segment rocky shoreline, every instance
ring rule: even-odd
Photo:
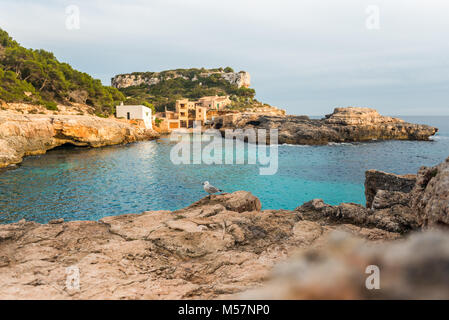
[[[126,121],[112,118],[102,118],[91,115],[53,114],[21,114],[2,111],[0,115],[0,168],[20,163],[25,156],[42,154],[51,149],[66,144],[87,147],[99,147],[133,142],[143,140],[155,139],[159,136],[155,131],[145,129],[138,125],[134,125]]]
[[[155,139],[160,135],[152,130],[146,130],[140,126],[121,119],[109,118],[102,118],[87,114],[81,115],[59,113],[33,114],[29,113],[30,106],[26,106],[25,114],[11,111],[0,111],[0,168],[20,163],[25,156],[45,153],[46,151],[65,144],[70,144],[78,146],[95,147]],[[219,117],[209,127],[220,129],[224,136],[226,129],[279,129],[278,143],[319,145],[331,143],[382,140],[427,140],[439,130],[431,126],[407,123],[399,119],[381,116],[374,109],[348,107],[350,108],[336,108],[333,113],[320,120],[310,119],[305,116],[294,116],[276,115],[256,112],[248,113],[234,113]]]
[[[316,298],[449,298],[447,288],[449,257],[448,213],[449,209],[449,159],[434,168],[421,168],[417,175],[400,176],[371,170],[366,175],[367,208],[350,202],[331,207],[318,198],[306,203],[293,210],[261,210],[261,204],[258,198],[245,190],[206,197],[186,208],[174,211],[155,211],[107,217],[97,221],[72,221],[54,220],[47,224],[24,221],[0,226],[0,299],[190,299],[255,298],[278,299]],[[382,290],[367,291],[364,285],[366,265],[378,264],[382,271]],[[80,289],[66,287],[67,267],[77,267],[80,273]]]
[[[380,140],[427,140],[436,133],[439,129],[427,125],[411,124],[397,118],[382,116],[374,109],[353,107],[335,108],[334,112],[321,119],[311,119],[306,116],[281,116],[253,113],[230,114],[217,119],[211,124],[212,128],[220,129],[224,136],[226,129],[279,129],[278,144],[287,144],[323,145],[328,143],[357,142]]]

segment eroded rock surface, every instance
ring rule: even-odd
[[[314,199],[295,209],[304,219],[314,221],[326,221],[326,223],[337,225],[344,224],[350,224],[362,227],[366,227],[377,228],[388,231],[403,234],[419,228],[418,219],[408,206],[398,205],[378,210],[368,209],[359,204],[347,203],[343,203],[337,206],[333,206],[326,204],[320,199]]]
[[[368,170],[365,174],[365,185],[366,207],[370,209],[373,205],[373,200],[377,197],[375,206],[385,206],[380,203],[381,199],[385,197],[386,194],[382,193],[378,195],[377,194],[379,190],[391,192],[387,195],[390,199],[393,194],[392,192],[410,193],[414,187],[416,182],[416,175],[411,174],[407,175],[400,175],[374,170]],[[399,195],[396,193],[395,199]]]
[[[232,114],[224,116],[215,121],[212,126],[219,129],[224,133],[226,129],[246,129],[250,128],[263,129],[279,129],[278,143],[315,145],[344,142],[352,142],[378,140],[428,140],[428,138],[436,133],[438,129],[430,126],[408,123],[396,118],[381,116],[376,110],[368,108],[349,107],[347,108],[336,108],[332,114],[328,115],[323,119],[310,119],[306,116],[276,116],[250,113]]]
[[[272,210],[260,211],[260,201],[249,192],[239,191],[231,194],[215,195],[207,197],[184,209],[173,211],[158,211],[124,215],[104,218],[99,221],[78,221],[66,222],[55,220],[48,224],[22,221],[0,226],[0,299],[44,299],[48,298],[71,299],[166,299],[216,298],[234,294],[261,285],[275,263],[286,259],[299,248],[320,247],[328,234],[335,230],[340,230],[369,241],[381,241],[397,239],[399,234],[376,228],[367,228],[351,224],[329,224],[325,219],[312,221],[304,218],[298,211]],[[68,267],[77,267],[80,273],[80,290],[66,287]]]
[[[442,163],[434,167],[422,167],[416,175],[397,175],[374,170],[366,171],[365,190],[366,199],[367,213],[373,216],[386,216],[391,222],[391,219],[398,221],[409,230],[420,228],[449,228],[449,158]]]
[[[446,161],[437,166],[429,168],[423,166],[418,172],[416,185],[411,194],[411,205],[413,210],[418,214],[421,225],[426,228],[439,227],[449,228],[449,157]]]
[[[52,115],[30,114],[15,114],[2,112],[0,115],[0,168],[12,164],[16,164],[21,162],[24,156],[31,155],[42,154],[51,149],[64,144],[71,144],[79,146],[96,147],[132,142],[140,140],[145,140],[157,138],[157,133],[151,130],[147,130],[141,127],[132,125],[128,122],[114,119],[106,119],[93,116],[83,115]]]

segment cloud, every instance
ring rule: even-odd
[[[155,71],[173,68],[231,66],[235,69],[250,71],[258,99],[287,109],[292,114],[323,114],[340,105],[363,105],[375,107],[383,113],[398,114],[415,114],[426,105],[426,114],[449,114],[449,64],[448,60],[449,44],[445,39],[449,28],[449,2],[442,0],[381,1],[377,0],[305,1],[232,0],[224,1],[179,0],[133,1],[102,0],[68,1],[43,1],[5,0],[0,3],[0,25],[25,46],[52,50],[60,60],[68,62],[77,68],[100,78],[108,85],[112,76],[119,73],[138,71]],[[65,25],[66,16],[65,8],[69,5],[77,5],[80,9],[80,30],[66,30]],[[365,26],[367,5],[378,5],[380,12],[380,30],[368,30]],[[432,101],[430,108],[426,101]]]

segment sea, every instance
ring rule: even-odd
[[[155,210],[173,210],[182,208],[206,196],[201,184],[207,180],[213,185],[227,192],[242,190],[250,191],[261,200],[263,209],[293,209],[312,199],[319,198],[332,205],[344,202],[365,203],[364,186],[365,170],[374,169],[400,174],[416,173],[421,166],[433,166],[445,160],[449,155],[449,116],[423,116],[417,117],[401,116],[408,122],[426,124],[438,127],[440,131],[429,141],[377,141],[358,143],[343,143],[320,146],[278,145],[278,169],[275,175],[259,175],[260,164],[175,164],[170,159],[171,151],[176,143],[167,138],[124,145],[99,148],[64,147],[52,150],[43,155],[27,157],[17,168],[0,170],[0,224],[11,223],[22,219],[44,223],[61,217],[67,220],[97,220],[107,216]]]

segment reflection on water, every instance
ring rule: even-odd
[[[0,223],[7,223],[23,219],[45,222],[61,217],[67,220],[96,220],[104,216],[163,209],[172,210],[187,206],[205,195],[200,182],[206,180],[226,191],[249,190],[261,199],[263,208],[279,208],[292,209],[313,198],[322,198],[329,203],[351,202],[364,203],[364,172],[372,168],[401,174],[415,173],[421,165],[435,165],[449,156],[449,117],[410,119],[410,121],[435,125],[441,129],[438,136],[431,142],[394,141],[366,143],[342,144],[327,146],[279,146],[279,170],[275,176],[259,176],[258,165],[173,165],[169,158],[172,145],[167,139],[94,149],[78,148],[53,150],[42,156],[29,157],[15,170],[5,170],[0,173]]]

